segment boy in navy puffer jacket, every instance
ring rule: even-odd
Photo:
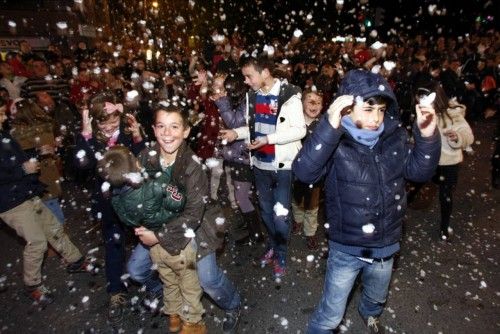
[[[307,139],[293,164],[293,171],[300,181],[313,184],[324,176],[326,201],[325,203],[329,237],[329,255],[323,295],[320,303],[310,319],[307,333],[329,333],[338,326],[344,315],[347,300],[357,276],[361,272],[363,291],[358,307],[358,311],[371,332],[383,332],[378,319],[383,310],[392,273],[393,256],[400,248],[399,242],[406,205],[405,180],[424,182],[431,178],[436,168],[440,154],[440,137],[436,127],[435,111],[429,103],[416,105],[417,122],[414,131],[415,146],[410,146],[405,128],[400,126],[398,105],[393,92],[383,76],[362,70],[353,70],[346,75],[339,88],[337,97],[311,136]]]

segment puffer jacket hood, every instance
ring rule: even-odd
[[[395,96],[392,89],[389,84],[381,75],[373,73],[369,71],[359,69],[355,69],[348,72],[340,84],[337,94],[337,97],[343,95],[353,95],[354,97],[361,96],[364,100],[376,96],[381,96],[386,98],[391,102],[387,106],[386,114],[390,116],[399,118],[399,107]]]

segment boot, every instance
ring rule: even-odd
[[[263,233],[261,227],[261,221],[260,216],[256,210],[253,211],[245,213],[243,213],[243,218],[247,225],[250,237],[250,240],[255,243],[259,243],[263,241],[264,239]]]
[[[292,209],[293,217],[292,230],[292,234],[297,235],[301,233],[303,228],[303,225],[305,217],[305,212],[300,205],[299,205],[294,201],[292,201]]]
[[[245,218],[245,214],[242,214],[243,218],[238,218],[233,222],[231,230],[231,234],[236,244],[243,244],[247,242],[249,238],[249,234],[248,223],[246,219]]]
[[[316,250],[319,246],[316,236],[317,227],[318,223],[318,208],[313,208],[315,209],[305,210],[304,215],[304,231],[306,235],[307,242],[307,246],[309,250]]]
[[[175,314],[171,314],[170,316],[169,314],[168,331],[172,333],[176,333],[181,330],[181,328],[183,324],[182,320],[179,315]]]
[[[184,322],[182,326],[182,331],[181,329],[180,334],[207,334],[207,330],[206,326],[204,322],[201,321],[198,323]]]

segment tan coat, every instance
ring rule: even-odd
[[[463,161],[463,150],[469,146],[474,142],[474,137],[471,129],[465,118],[466,107],[464,105],[453,102],[450,103],[447,113],[449,117],[444,116],[444,117],[438,119],[438,125],[441,136],[441,155],[439,163],[440,166],[457,164]],[[445,134],[448,130],[453,130],[457,133],[458,139],[454,141],[448,138]]]

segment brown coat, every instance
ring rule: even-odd
[[[186,203],[183,211],[156,233],[161,246],[172,255],[177,255],[183,250],[192,238],[185,236],[187,229],[192,229],[196,234],[195,238],[198,246],[198,259],[214,251],[221,246],[224,236],[226,223],[221,225],[216,224],[216,219],[223,216],[219,205],[206,205],[209,189],[208,179],[206,174],[194,153],[184,142],[179,149],[173,168],[171,182],[185,191]],[[158,144],[153,147],[144,149],[139,156],[142,165],[146,170],[150,177],[154,177],[156,173],[161,172],[159,159],[160,155],[160,148]]]

